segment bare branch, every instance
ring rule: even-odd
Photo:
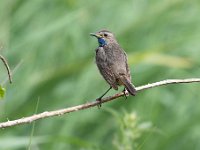
[[[99,101],[92,101],[94,102],[89,102],[84,104],[58,110],[52,111],[47,112],[47,111],[42,113],[33,115],[28,117],[24,117],[20,119],[0,123],[0,128],[5,128],[22,124],[30,123],[37,120],[46,118],[56,116],[60,116],[65,114],[68,113],[76,111],[85,109],[96,106],[99,104]],[[172,84],[187,83],[200,82],[200,78],[193,78],[189,79],[170,79],[157,82],[141,86],[137,87],[136,88],[137,92],[151,88],[152,88],[164,85]],[[124,95],[122,91],[121,93],[115,94],[115,95],[104,98],[103,98],[101,102],[103,103],[114,100],[115,99]],[[127,95],[129,94],[127,93],[126,93]]]
[[[8,75],[10,83],[12,83],[11,72],[8,64],[6,60],[3,56],[0,55],[0,58],[4,64],[7,70]]]

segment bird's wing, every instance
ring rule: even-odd
[[[126,53],[124,51],[124,54],[125,58],[124,56],[125,61],[127,74],[128,75],[130,82],[131,80],[131,78],[130,69],[128,65],[128,58]]]
[[[116,72],[116,74],[125,74],[131,82],[131,79],[130,70],[128,64],[127,56],[124,50],[118,45],[114,45],[114,47],[116,47],[115,49],[114,56],[113,56],[116,60],[115,61],[113,70],[117,71]]]

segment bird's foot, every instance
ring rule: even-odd
[[[101,103],[102,97],[100,97],[95,100],[99,102],[97,105],[100,110],[101,106],[102,102]]]
[[[123,91],[124,95],[126,101],[127,99],[126,91],[127,91],[125,87]]]
[[[101,101],[104,95],[105,96],[107,94],[110,89],[112,89],[112,86],[110,86],[109,89],[98,98],[95,100],[99,102],[98,104],[98,108],[100,108],[102,103],[102,101]]]

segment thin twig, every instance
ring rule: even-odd
[[[4,64],[7,70],[8,75],[10,83],[12,83],[11,72],[8,64],[6,60],[3,56],[0,55],[0,58]]]
[[[0,123],[0,128],[5,128],[22,124],[30,123],[37,120],[46,118],[56,116],[60,116],[65,114],[68,113],[76,111],[85,109],[99,105],[100,103],[99,101],[92,101],[94,102],[90,102],[72,107],[62,109],[53,111],[45,112],[38,114],[33,115],[28,117],[24,117],[20,119]],[[151,88],[152,88],[165,85],[172,84],[187,83],[200,82],[200,78],[193,78],[189,79],[170,79],[157,82],[141,86],[137,87],[136,88],[137,92]],[[122,92],[119,93],[102,99],[101,103],[104,103],[110,101],[111,101],[122,96],[124,96],[124,93]],[[128,95],[127,91],[126,94]]]

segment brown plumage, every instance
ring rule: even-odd
[[[106,30],[102,30],[96,33],[92,33],[91,35],[96,37],[97,38],[99,43],[99,47],[96,50],[96,63],[99,70],[101,74],[107,82],[113,89],[118,90],[118,86],[123,85],[130,94],[134,96],[136,94],[136,90],[131,82],[131,78],[130,71],[129,67],[127,63],[127,56],[125,52],[120,46],[114,36],[112,32]],[[102,97],[108,92],[109,91],[107,91]]]

